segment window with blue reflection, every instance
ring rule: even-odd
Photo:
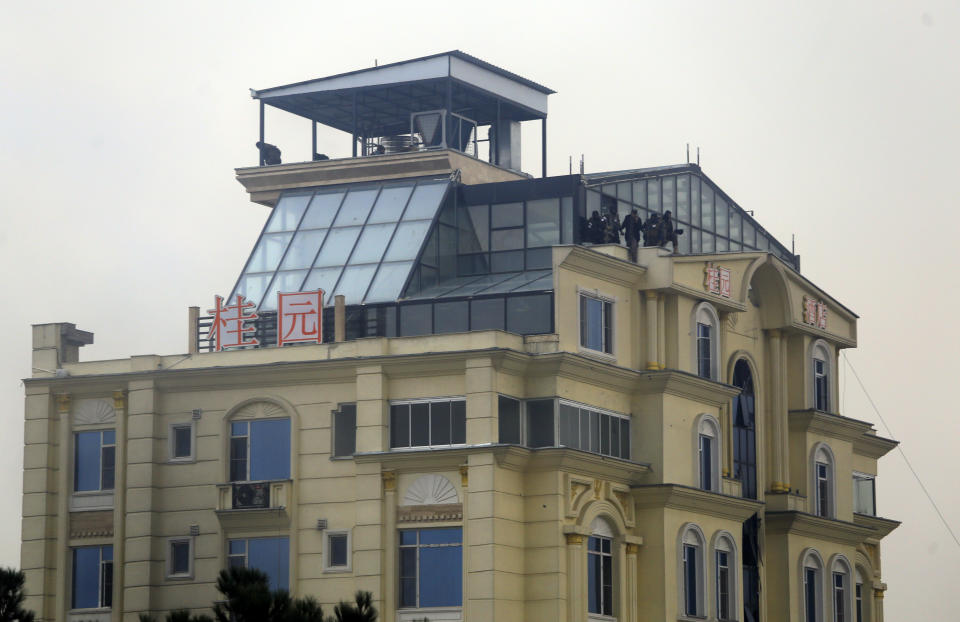
[[[75,434],[74,480],[74,491],[79,492],[108,491],[113,490],[115,475],[115,430],[98,430],[82,432]]]
[[[240,421],[231,423],[230,454],[230,481],[251,481],[284,480],[290,478],[290,419],[266,419],[263,420]]]
[[[228,567],[238,567],[255,568],[265,573],[268,577],[271,591],[279,589],[289,590],[289,537],[278,537],[239,539],[228,540]]]
[[[581,347],[600,352],[611,354],[613,346],[612,325],[612,303],[590,296],[580,295],[580,343]]]
[[[462,577],[463,573],[462,550],[462,528],[449,528],[400,530],[399,561],[399,608],[454,607],[462,607]]]
[[[111,544],[102,546],[80,547],[73,549],[72,562],[72,584],[71,609],[79,609],[108,608],[112,606],[113,576],[113,548]]]

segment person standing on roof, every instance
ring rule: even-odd
[[[638,209],[633,209],[624,219],[620,227],[623,232],[631,261],[636,263],[638,259],[637,254],[639,242],[642,230],[642,222],[638,214]]]

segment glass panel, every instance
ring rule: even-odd
[[[192,434],[190,426],[174,427],[174,457],[178,458],[185,457],[189,457],[191,454],[191,446]]]
[[[451,402],[451,432],[453,444],[466,444],[466,413],[465,400]]]
[[[424,219],[433,219],[439,209],[441,200],[446,190],[448,183],[446,180],[440,182],[420,183],[414,191],[403,216],[404,221]]]
[[[349,260],[349,264],[357,264],[375,262],[379,262],[389,242],[395,227],[393,223],[384,224],[368,225],[364,227],[354,251]]]
[[[355,452],[356,438],[356,409],[355,405],[347,404],[342,406],[340,410],[335,413],[334,424],[334,456],[350,456]]]
[[[417,222],[405,222],[398,225],[389,249],[383,259],[385,261],[398,261],[415,259],[423,244],[424,240],[431,223],[427,220]]]
[[[731,239],[738,242],[741,238],[741,226],[742,216],[735,210],[731,210],[730,221],[730,227],[729,234]]]
[[[345,263],[361,231],[361,227],[352,227],[348,228],[333,229],[328,232],[325,242],[314,264],[314,267],[343,266]]]
[[[716,230],[717,234],[725,236],[728,235],[728,206],[726,201],[721,197],[717,195],[715,204]]]
[[[269,290],[262,300],[259,308],[263,310],[272,310],[276,309],[277,299],[278,292],[294,292],[301,291],[301,286],[307,274],[308,270],[295,270],[278,272]]]
[[[400,306],[400,336],[410,336],[430,334],[432,330],[432,306],[429,302],[425,304],[412,304]]]
[[[702,251],[705,253],[711,253],[715,252],[715,236],[711,234],[704,232],[702,235]]]
[[[430,445],[449,445],[451,442],[451,429],[450,402],[438,402],[430,404]]]
[[[702,226],[704,230],[715,234],[714,211],[714,189],[708,184],[703,182],[702,187]]]
[[[527,202],[526,227],[527,247],[551,246],[560,243],[560,236],[559,199],[542,199]]]
[[[189,542],[181,541],[171,542],[171,574],[185,574],[189,573]]]
[[[505,330],[505,302],[503,298],[487,298],[485,299],[478,299],[470,301],[470,330],[486,330],[490,329]]]
[[[100,464],[101,431],[80,432],[75,435],[75,456],[74,491],[91,491],[100,490],[101,477]]]
[[[315,268],[311,270],[303,286],[303,291],[313,291],[321,288],[325,293],[325,304],[332,304],[333,296],[333,290],[342,271],[340,266],[325,268]]]
[[[251,421],[250,426],[250,477],[251,481],[272,480],[284,480],[290,478],[290,419],[285,419]]]
[[[620,419],[620,456],[622,459],[629,460],[631,459],[630,450],[630,421],[627,419]]]
[[[271,272],[276,269],[293,235],[292,233],[273,233],[269,234],[265,234],[261,237],[246,269],[247,273],[258,272]]]
[[[495,229],[507,227],[518,227],[524,225],[523,204],[520,202],[496,204],[491,206],[491,227]]]
[[[677,217],[676,210],[676,197],[675,193],[676,187],[676,178],[671,176],[672,177],[665,177],[661,179],[662,191],[662,204],[663,214],[667,211],[671,211],[675,221]]]
[[[559,445],[571,448],[579,449],[581,447],[579,437],[579,409],[573,406],[560,403],[559,408]]]
[[[242,277],[238,284],[236,295],[243,295],[247,300],[258,304],[262,298],[274,273],[263,273],[261,274],[249,274]]]
[[[600,453],[600,414],[593,411],[584,411],[589,414],[590,428],[590,442],[589,451],[596,453]]]
[[[276,538],[257,538],[248,540],[248,567],[258,569],[266,573],[269,578],[271,590],[282,589],[289,589],[289,537],[278,537]]]
[[[391,405],[390,433],[391,439],[391,447],[407,447],[410,445],[409,422],[409,414],[410,406],[406,404],[400,405]]]
[[[331,535],[328,540],[330,548],[328,562],[331,567],[341,567],[347,565],[347,535]]]
[[[728,243],[727,239],[718,236],[716,239],[716,252],[724,252],[728,250]]]
[[[573,243],[574,239],[574,216],[573,201],[572,197],[561,197],[561,220],[562,224],[561,229],[562,236],[561,243]]]
[[[610,456],[619,457],[620,447],[620,419],[616,417],[609,417],[610,423]]]
[[[700,177],[693,175],[689,176],[690,184],[691,208],[691,223],[698,228],[701,224],[700,219]]]
[[[498,273],[519,271],[523,269],[524,253],[521,249],[517,251],[512,251],[493,253],[491,255],[491,272]]]
[[[677,176],[677,209],[676,218],[685,223],[690,223],[690,178],[686,175]]]
[[[540,249],[532,249],[526,251],[526,270],[532,270],[549,269],[552,265],[552,248],[542,248]]]
[[[469,331],[468,318],[469,306],[467,301],[443,302],[438,301],[434,305],[434,333],[440,334],[441,333],[464,332]]]
[[[370,224],[375,223],[398,222],[410,196],[412,191],[412,186],[384,188],[381,192],[367,222]]]
[[[755,230],[754,226],[745,219],[744,218],[743,227],[743,243],[745,247],[749,246],[754,248],[756,247]]]
[[[296,229],[311,197],[312,193],[307,194],[293,195],[284,194],[280,199],[277,205],[274,209],[271,215],[270,221],[266,229],[267,232],[292,231]]]
[[[73,554],[73,565],[72,608],[95,608],[99,606],[99,581],[100,547],[83,547],[74,549]]]
[[[528,400],[527,405],[527,446],[532,447],[541,447],[554,446],[554,400],[549,399],[545,400]]]
[[[515,229],[494,230],[491,235],[491,247],[494,251],[518,249],[523,248],[523,229],[519,228]]]
[[[507,298],[507,331],[519,334],[542,334],[551,332],[553,315],[552,300],[551,295],[520,296],[512,296]]]
[[[338,227],[361,225],[366,221],[374,201],[378,193],[378,188],[360,190],[352,189],[347,193],[333,226]]]
[[[429,434],[429,404],[426,403],[410,404],[410,427],[411,431],[410,442],[411,447],[426,446],[430,445]]]
[[[421,548],[419,564],[420,578],[420,594],[419,603],[420,607],[462,606],[462,576],[463,570],[461,546],[445,546],[433,548]],[[421,537],[428,531],[435,530],[424,530]]]
[[[503,444],[521,444],[520,401],[515,399],[503,396],[498,396],[498,418],[499,442]]]
[[[382,263],[366,296],[364,303],[393,301],[400,297],[401,291],[406,281],[413,263],[409,261],[404,262]]]
[[[376,271],[377,266],[373,264],[365,264],[367,265],[348,266],[344,271],[334,295],[345,295],[345,303],[349,305],[361,303],[365,294]]]
[[[647,208],[652,211],[657,212],[661,212],[660,203],[660,180],[656,178],[647,180]]]
[[[469,253],[489,250],[489,205],[474,205],[459,210],[459,251]]]
[[[553,288],[553,277],[552,273],[547,273],[547,274],[539,278],[530,281],[516,288],[510,291],[516,292],[549,290]]]
[[[329,228],[343,199],[345,192],[341,190],[330,192],[318,192],[314,197],[310,204],[309,208],[300,225],[300,230],[311,229]]]
[[[282,269],[288,269],[309,268],[312,264],[321,245],[325,237],[327,230],[325,229],[302,231],[297,232],[293,239],[280,267]]]
[[[588,556],[588,612],[601,614],[602,591],[601,578],[602,574],[601,563],[602,555],[591,553]],[[591,544],[597,538],[590,538]]]

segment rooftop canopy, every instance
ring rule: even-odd
[[[555,91],[459,51],[443,53],[288,85],[251,91],[252,97],[266,104],[346,132],[368,136],[385,136],[410,132],[410,112],[444,109],[466,116],[481,126],[495,124],[499,121],[523,121],[546,118],[547,114],[547,97]]]

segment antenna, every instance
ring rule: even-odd
[[[791,233],[791,254],[795,255],[795,234]]]
[[[570,155],[569,158],[569,174],[572,175],[572,155]]]
[[[696,160],[697,166],[700,166],[700,147],[698,146],[696,150]]]
[[[690,142],[686,143],[686,161],[688,165],[690,162],[690,148],[689,143]]]
[[[378,65],[378,60],[375,58],[374,62],[374,66],[377,67]]]
[[[585,171],[584,162],[584,154],[581,154],[580,163],[580,174],[583,175]]]

